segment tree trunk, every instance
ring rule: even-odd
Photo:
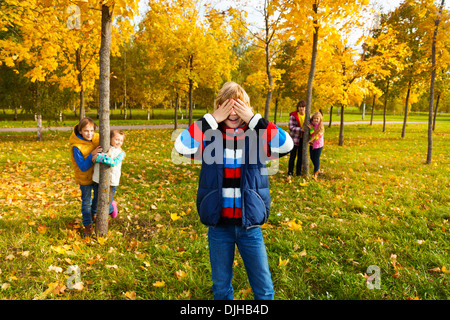
[[[278,96],[275,101],[275,105],[274,116],[274,123],[275,125],[277,121],[277,117],[278,101]]]
[[[305,114],[304,129],[302,151],[302,176],[307,177],[309,174],[309,159],[308,155],[309,137],[309,131],[306,126],[309,125],[310,121],[312,98],[313,84],[316,65],[317,55],[317,51],[319,34],[319,30],[318,21],[314,19],[314,26],[313,43],[311,63],[310,72],[309,72],[307,88],[306,107]],[[313,3],[313,9],[316,14],[318,13],[318,3]]]
[[[42,116],[41,114],[37,114],[37,119],[36,117],[37,125],[37,141],[43,141],[42,130]]]
[[[404,120],[403,124],[402,133],[401,137],[404,138],[405,136],[407,119],[408,117],[408,108],[409,100],[411,89],[412,81],[410,80],[408,84],[408,88],[407,93],[405,105],[404,116]]]
[[[266,71],[268,78],[268,82],[269,86],[266,98],[265,108],[264,117],[267,121],[269,118],[270,106],[273,90],[273,77],[271,73],[270,66],[270,60],[269,43],[266,43],[265,52],[266,50]],[[267,28],[265,32],[268,32]]]
[[[99,121],[100,141],[100,145],[105,153],[110,149],[110,125],[109,121],[110,87],[110,61],[111,39],[111,24],[114,7],[102,5],[102,19],[101,36],[100,59],[99,100],[99,113],[100,117]],[[109,205],[110,199],[110,187],[111,173],[110,167],[106,164],[100,163],[98,197],[96,232],[97,236],[104,237],[107,235],[108,227]]]
[[[177,130],[178,122],[178,118],[177,120],[178,115],[179,101],[179,94],[177,91],[176,95],[175,104],[174,108],[175,106],[175,112],[174,117],[175,115],[174,124],[174,130]]]
[[[365,118],[366,102],[366,97],[364,97],[361,108],[362,110],[362,120],[366,119]]]
[[[435,129],[436,120],[437,112],[438,108],[440,99],[441,93],[439,93],[437,99],[435,108],[434,112],[433,123],[433,132]]]
[[[37,113],[36,117],[37,127],[37,141],[43,141],[42,130],[42,118],[41,109],[40,90],[40,84],[41,83],[37,82],[36,93],[36,107]]]
[[[76,66],[78,74],[77,76],[78,80],[78,83],[80,87],[80,107],[79,118],[80,120],[84,118],[85,116],[85,107],[84,90],[82,82],[83,80],[83,73],[81,63],[81,47],[76,50]]]
[[[383,132],[387,131],[386,130],[386,121],[387,103],[389,90],[389,86],[390,84],[388,79],[387,86],[385,94],[384,108],[383,117]]]
[[[435,21],[435,28],[433,36],[432,45],[432,69],[430,85],[430,95],[429,110],[428,133],[428,143],[427,158],[426,163],[430,165],[432,161],[433,141],[433,134],[432,121],[433,113],[434,93],[434,89],[436,73],[436,41],[439,23],[440,23],[440,19],[445,2],[445,0],[442,0],[439,10],[438,16]]]
[[[328,127],[330,128],[332,125],[332,120],[333,106],[331,106],[330,111],[330,118]]]
[[[374,109],[375,106],[376,96],[376,94],[375,96],[374,94],[373,99],[371,114],[370,124],[372,127],[373,123]]]
[[[341,106],[341,116],[340,125],[339,142],[339,146],[343,146],[344,138],[344,106]]]
[[[192,113],[193,109],[193,80],[191,76],[190,75],[189,82],[189,126],[191,125],[193,121],[193,117]],[[192,54],[189,59],[190,73],[194,72],[193,71],[193,60],[194,58]]]

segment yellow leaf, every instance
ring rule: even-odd
[[[292,230],[297,231],[301,231],[302,229],[301,222],[299,222],[297,223],[294,218],[294,220],[291,220],[286,223],[287,227]]]
[[[442,266],[442,269],[441,269],[443,273],[450,274],[450,270],[449,270],[444,266]]]
[[[279,257],[279,266],[282,267],[286,266],[289,261],[289,259],[283,260],[282,261],[281,257]]]
[[[187,276],[187,273],[181,270],[179,270],[175,272],[176,275],[178,280],[180,280]]]
[[[157,282],[153,283],[153,286],[157,287],[161,287],[165,286],[165,282],[163,281],[155,281]]]
[[[37,232],[42,234],[46,233],[47,230],[47,226],[45,225],[39,225],[37,229]]]
[[[105,243],[107,239],[107,237],[97,237],[97,240],[100,245],[106,244]]]
[[[51,249],[56,252],[60,254],[64,254],[67,250],[67,248],[60,246],[55,246],[57,247],[51,246],[50,245],[50,249]]]
[[[174,213],[170,214],[172,220],[175,221],[181,218],[177,213]]]
[[[136,293],[133,291],[129,292],[126,292],[125,295],[127,298],[131,300],[135,300],[136,298]]]

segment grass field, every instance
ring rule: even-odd
[[[128,130],[124,146],[127,155],[122,166],[122,178],[116,194],[120,217],[109,221],[108,238],[81,238],[80,189],[74,182],[68,148],[69,132],[45,132],[43,142],[35,142],[35,133],[0,133],[0,299],[179,299],[212,299],[211,280],[207,242],[207,228],[200,223],[195,209],[195,198],[200,166],[195,164],[174,164],[171,158],[173,145],[172,130]],[[450,260],[449,252],[450,216],[450,143],[450,121],[439,121],[434,135],[433,164],[425,165],[427,142],[427,124],[408,124],[406,138],[400,139],[401,124],[390,124],[383,134],[380,125],[346,125],[344,147],[338,147],[339,126],[327,128],[322,159],[323,173],[318,181],[294,177],[291,181],[286,178],[288,157],[281,158],[278,173],[270,177],[272,204],[271,216],[263,229],[277,299],[289,300],[328,299],[433,300],[450,298]],[[253,299],[241,257],[236,257],[233,282],[237,299]],[[79,266],[82,282],[71,289],[67,286],[75,275],[67,272],[70,266]],[[379,270],[378,279],[371,282],[380,288],[369,289],[367,279],[372,273],[369,268]]]
[[[147,121],[147,110],[133,109],[131,117],[129,113],[126,121],[123,115],[119,110],[111,110],[110,121],[111,125],[135,125],[158,124],[173,124],[174,114],[174,109],[153,109],[151,119]],[[5,109],[0,112],[0,128],[25,127],[36,127],[36,122],[33,114],[28,114],[19,109],[18,114],[18,120],[14,122],[14,110],[10,109]],[[72,127],[79,121],[72,111],[64,111],[61,123],[57,117],[50,118],[43,116],[43,126],[68,126]],[[362,121],[370,122],[370,112],[368,109],[363,120],[362,113],[356,108],[348,108],[345,112],[345,122]],[[412,112],[407,119],[411,122],[428,122],[428,114],[422,113]],[[277,123],[287,123],[289,120],[289,112],[293,110],[285,110],[277,113]],[[403,114],[387,114],[387,121],[403,121]],[[203,116],[207,109],[193,109],[193,119],[196,120]],[[184,114],[182,119],[180,112],[178,114],[178,123],[187,124],[186,110],[182,110]],[[383,121],[383,116],[382,111],[375,111],[373,121]],[[441,121],[450,121],[450,114],[442,114],[438,113],[437,119]],[[333,112],[332,123],[339,124],[340,118],[336,109]],[[96,120],[97,118],[97,109],[87,111],[86,115]],[[324,121],[329,122],[330,118],[329,112],[324,113]],[[269,120],[274,121],[274,116],[272,110]]]

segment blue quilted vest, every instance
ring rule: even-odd
[[[245,142],[245,151],[242,159],[241,170],[241,186],[240,184],[242,207],[242,226],[247,228],[264,224],[269,217],[271,200],[270,196],[268,175],[266,165],[266,159],[261,159],[259,151],[262,146],[259,137],[255,138],[246,137]],[[222,189],[224,165],[216,161],[212,163],[207,163],[203,157],[197,194],[197,209],[201,222],[208,226],[216,226],[219,222],[221,216],[222,204]],[[216,143],[214,137],[209,141],[205,141],[205,151],[211,143],[215,143],[214,147],[219,148],[223,148],[223,140],[221,139]]]

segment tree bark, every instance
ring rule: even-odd
[[[80,107],[79,118],[80,120],[84,118],[85,116],[85,107],[84,90],[82,82],[83,80],[83,74],[81,62],[81,47],[76,50],[76,66],[78,74],[77,76],[79,87],[80,85]]]
[[[278,101],[278,96],[275,101],[275,105],[274,116],[274,124],[278,123],[277,122],[277,117]]]
[[[110,87],[110,61],[111,39],[111,24],[114,7],[102,5],[102,19],[101,36],[100,59],[99,99],[99,117],[100,145],[105,153],[110,149],[110,125],[109,121]],[[111,177],[110,168],[108,165],[101,163],[99,173],[98,203],[97,210],[96,235],[103,238],[107,235],[110,197],[110,183]]]
[[[339,146],[343,146],[344,138],[344,106],[341,106],[341,114],[340,127],[339,142]]]
[[[36,117],[37,127],[37,141],[43,141],[42,130],[42,122],[41,105],[41,101],[40,94],[41,96],[40,89],[40,84],[41,83],[37,82],[36,93],[36,105],[37,113]]]
[[[175,108],[174,113],[175,111],[174,115],[175,119],[174,120],[174,130],[177,130],[178,124],[178,116],[179,100],[179,94],[177,91],[176,95],[174,107]]]
[[[375,106],[376,96],[376,94],[375,96],[374,94],[373,99],[371,114],[370,124],[372,127],[373,123],[374,109]]]
[[[389,79],[387,82],[387,86],[385,94],[384,108],[383,117],[383,131],[381,132],[385,132],[386,130],[386,120],[387,104],[389,89],[389,84],[390,86]]]
[[[330,118],[328,127],[330,128],[332,125],[332,120],[333,110],[333,106],[331,106],[330,111]]]
[[[193,109],[193,80],[190,76],[189,81],[189,122],[189,126],[192,124],[193,120],[193,113],[192,115]],[[189,63],[190,71],[191,75],[193,71],[193,60],[194,58],[192,54],[189,58]]]
[[[404,116],[404,120],[403,124],[402,133],[401,137],[404,138],[405,136],[407,119],[408,117],[408,108],[409,100],[411,89],[412,81],[410,80],[408,84],[408,88],[407,93],[405,105]]]
[[[432,47],[432,69],[430,85],[430,95],[429,110],[428,133],[428,143],[427,158],[426,163],[431,165],[432,161],[433,141],[433,130],[432,126],[434,95],[434,91],[436,72],[436,41],[438,29],[442,12],[446,0],[442,0],[437,18],[435,21],[435,28],[433,36]]]
[[[265,108],[264,117],[267,121],[269,118],[270,106],[273,90],[273,77],[271,73],[270,66],[270,60],[269,43],[266,43],[265,49],[266,53],[266,71],[268,78],[268,82],[269,86],[266,98]],[[266,27],[266,32],[267,34],[268,30]]]
[[[309,159],[308,155],[309,137],[309,131],[307,127],[310,121],[312,98],[313,84],[316,65],[317,55],[317,51],[319,34],[319,30],[318,21],[314,19],[314,28],[313,43],[311,63],[310,72],[309,72],[307,88],[306,107],[305,114],[304,129],[302,151],[302,176],[306,177],[309,176]],[[314,2],[313,6],[313,10],[317,16],[318,10],[318,4]]]
[[[434,112],[433,123],[433,131],[435,130],[436,120],[437,112],[439,104],[441,93],[439,93],[436,101],[436,104]]]

